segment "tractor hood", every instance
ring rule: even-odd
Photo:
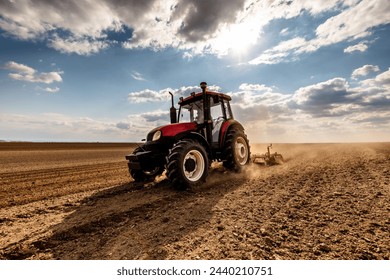
[[[167,137],[173,137],[181,133],[185,132],[196,131],[197,127],[197,123],[195,122],[187,122],[183,123],[176,123],[158,127],[149,132],[147,137],[147,141],[152,141],[153,136],[157,131],[161,131],[162,134],[162,138]]]

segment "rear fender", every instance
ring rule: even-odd
[[[220,147],[223,147],[226,140],[226,138],[228,131],[235,128],[241,131],[244,131],[244,128],[238,121],[234,120],[226,120],[228,121],[224,122],[221,128],[220,133]]]

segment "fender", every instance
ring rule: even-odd
[[[244,131],[244,127],[237,121],[232,119],[230,119],[223,123],[220,132],[220,147],[223,147],[224,142],[225,144],[225,139],[228,131],[232,128],[236,127],[240,130]]]

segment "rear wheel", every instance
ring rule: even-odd
[[[167,158],[167,177],[175,188],[180,189],[185,189],[191,186],[193,186],[205,181],[205,180],[208,175],[208,170],[209,162],[205,148],[195,140],[187,139],[186,140],[182,140],[175,144],[171,150]]]
[[[245,133],[239,130],[235,130],[233,129],[228,132],[226,139],[223,153],[224,159],[223,166],[229,169],[236,171],[241,171],[242,167],[250,162],[250,149],[249,142]]]

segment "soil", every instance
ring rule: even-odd
[[[274,259],[300,260],[305,259],[390,259],[390,143],[328,144],[274,144],[273,150],[283,155],[285,161],[282,165],[266,166],[251,164],[241,173],[226,172],[220,164],[214,163],[206,183],[186,191],[177,191],[172,188],[164,175],[145,185],[136,184],[129,176],[124,156],[136,148],[134,144],[82,143],[0,143],[0,259]],[[252,145],[252,152],[266,152],[266,145]]]

